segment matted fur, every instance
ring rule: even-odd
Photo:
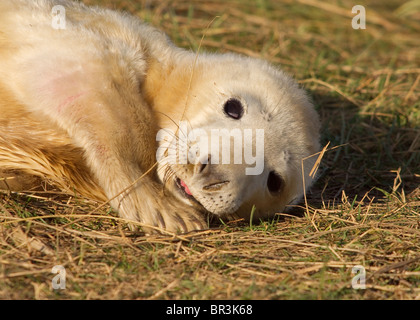
[[[283,209],[287,204],[300,197],[312,180],[307,174],[316,159],[304,161],[305,178],[300,167],[303,159],[319,151],[319,128],[318,117],[306,95],[290,77],[263,61],[231,54],[200,54],[196,61],[196,54],[174,46],[163,33],[131,16],[64,0],[0,0],[0,173],[6,175],[18,171],[41,177],[68,191],[103,200],[112,199],[111,204],[123,218],[172,231],[187,231],[206,228],[205,213],[249,218],[252,206],[256,205],[255,218],[267,217]],[[156,162],[157,136],[158,129],[165,128],[181,135],[176,124],[185,119],[191,128],[200,128],[208,132],[216,128],[264,129],[264,171],[258,175],[245,175],[244,164],[170,164],[164,159],[149,173],[140,179]],[[244,114],[240,120],[229,118],[223,111],[223,103],[234,97],[243,104]],[[66,28],[58,31],[52,27],[52,7],[59,4],[66,8]],[[270,171],[281,177],[282,187],[273,194],[266,186]],[[188,188],[189,197],[180,191],[179,181]]]

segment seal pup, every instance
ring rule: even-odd
[[[88,197],[109,201],[122,218],[154,228],[185,232],[207,228],[206,215],[250,218],[251,210],[255,219],[271,216],[300,197],[313,180],[308,174],[315,161],[314,157],[302,160],[319,151],[319,122],[317,114],[306,94],[292,78],[267,62],[234,54],[197,54],[174,46],[164,33],[130,15],[66,0],[1,0],[0,5],[0,168],[3,173],[20,172],[41,177],[69,192],[76,192]]]

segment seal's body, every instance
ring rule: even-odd
[[[270,216],[301,195],[311,182],[308,173],[314,162],[314,158],[303,161],[304,173],[302,177],[302,160],[318,151],[319,127],[317,115],[305,94],[290,77],[263,61],[231,54],[197,54],[175,47],[163,33],[131,16],[108,10],[88,7],[68,0],[1,0],[0,5],[0,172],[3,176],[22,172],[45,179],[68,191],[103,200],[108,199],[122,218],[173,231],[185,231],[206,228],[205,213],[249,218],[252,206],[256,207],[254,218]],[[208,141],[208,146],[191,156],[199,142]],[[225,136],[231,145],[226,147],[222,141]],[[57,9],[63,20],[57,21]],[[197,134],[208,139],[196,139]],[[234,154],[238,149],[242,154]]]

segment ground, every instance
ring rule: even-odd
[[[0,298],[5,299],[420,299],[420,37],[420,1],[291,0],[277,1],[252,0],[172,1],[85,0],[84,2],[129,11],[167,32],[177,45],[197,50],[205,32],[200,50],[223,52],[231,51],[269,60],[295,76],[312,97],[322,120],[322,145],[326,147],[318,173],[318,180],[300,204],[287,213],[279,213],[274,220],[251,224],[241,221],[216,223],[210,230],[182,235],[152,236],[131,232],[109,206],[58,192],[17,194],[4,191],[0,192]],[[366,9],[366,29],[352,29],[353,5],[363,5]],[[51,268],[61,264],[66,270],[65,289],[54,289],[51,284],[57,279]]]

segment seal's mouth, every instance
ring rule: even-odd
[[[196,200],[192,193],[185,182],[179,178],[177,177],[176,176],[175,183],[176,185],[181,194],[182,195],[186,198],[195,202],[201,205],[198,200]]]

